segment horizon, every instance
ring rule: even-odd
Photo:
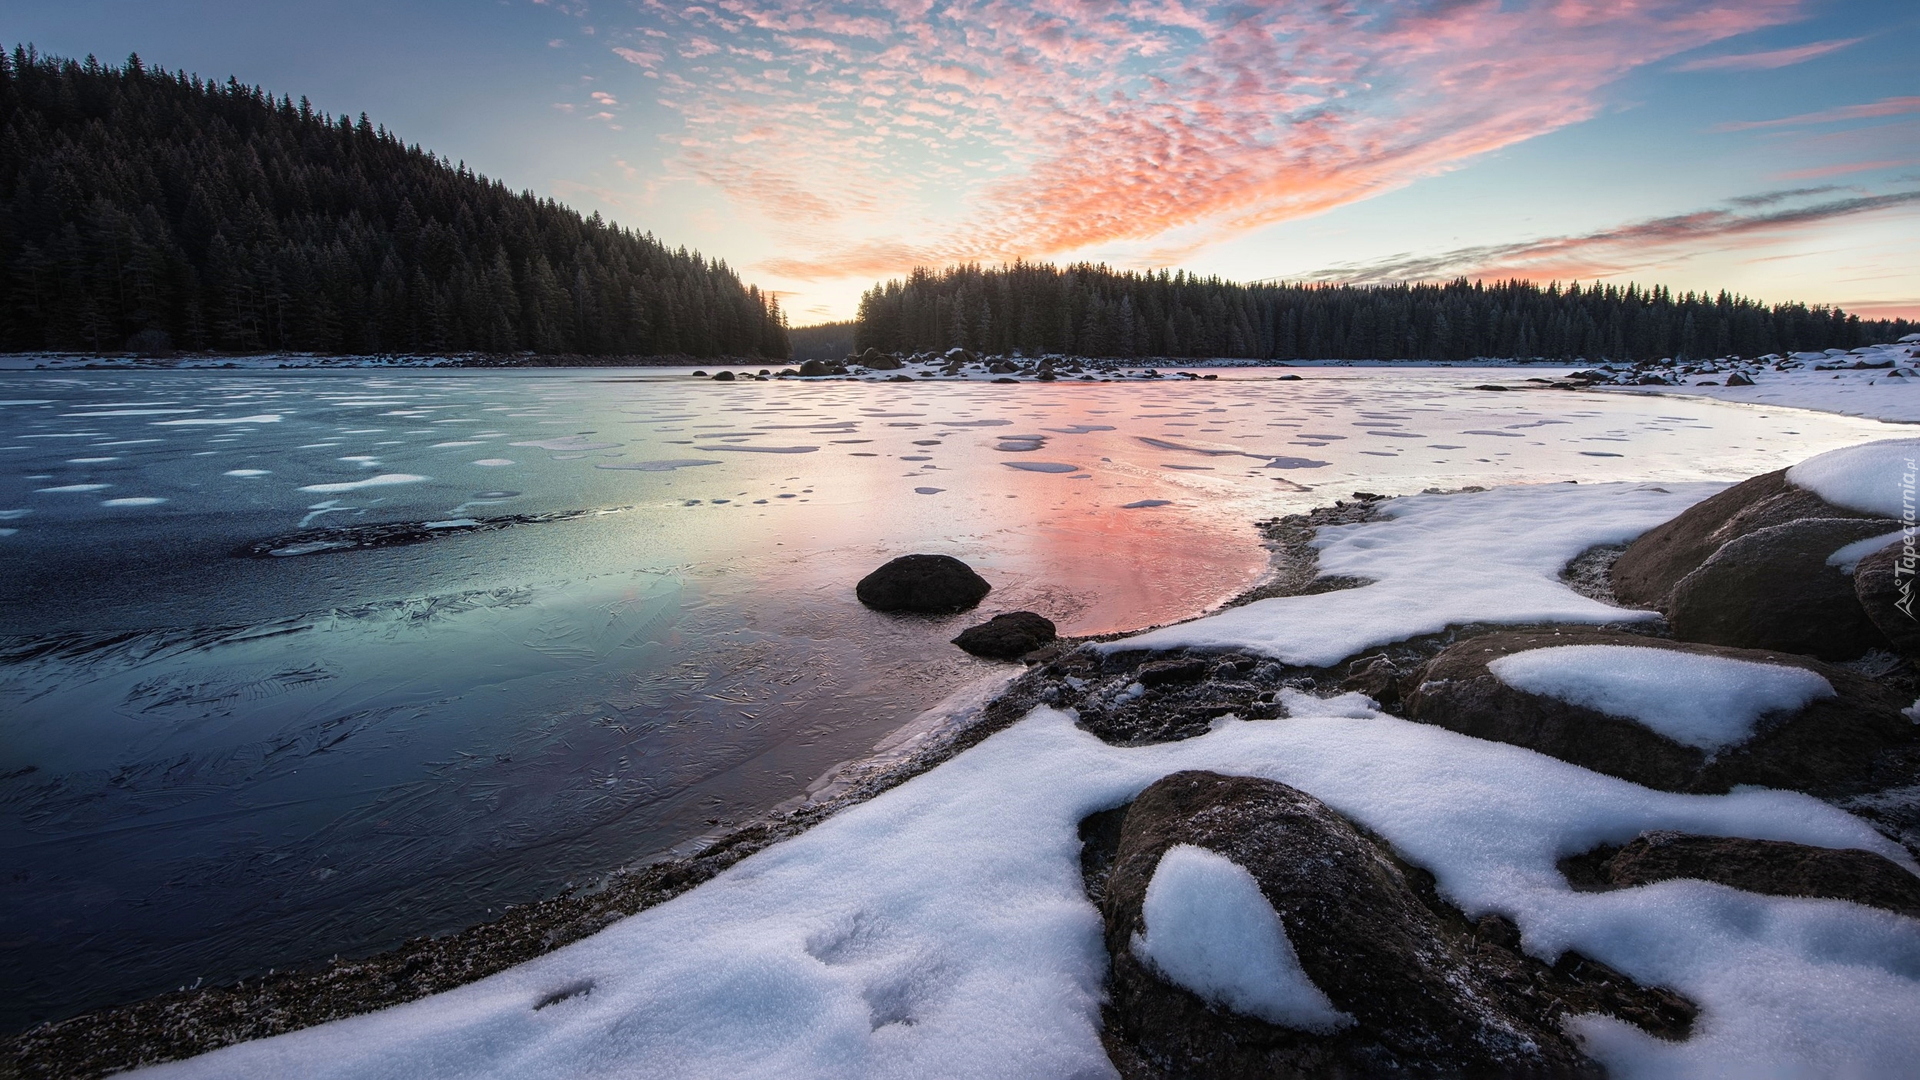
[[[1643,283],[1841,307],[1864,318],[1920,317],[1920,274],[1905,255],[1920,238],[1920,95],[1898,42],[1920,19],[1896,5],[1767,0],[1734,8],[1677,0],[1606,15],[1570,3],[1248,7],[1220,5],[800,4],[731,0],[714,7],[600,6],[585,0],[504,0],[476,14],[446,4],[383,12],[360,0],[301,6],[87,0],[15,14],[12,37],[51,55],[125,57],[309,99],[329,114],[365,112],[402,138],[489,176],[721,260],[780,299],[796,326],[852,318],[861,291],[916,266],[1082,261],[1234,279],[1356,284],[1508,278]]]

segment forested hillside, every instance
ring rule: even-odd
[[[1373,287],[1238,283],[1177,273],[1120,273],[1099,265],[1018,264],[992,269],[963,265],[939,273],[922,269],[864,293],[856,329],[858,346],[892,351],[941,350],[956,346],[987,352],[1064,353],[1093,356],[1463,360],[1479,356],[1603,360],[1714,357],[1861,345],[1893,340],[1917,327],[1906,321],[1865,322],[1834,308],[1788,303],[1768,306],[1734,295],[1675,294],[1662,288],[1539,285],[1522,281]]]
[[[123,68],[51,58],[18,48],[0,62],[0,347],[10,350],[160,348],[348,352],[464,350],[602,355],[787,356],[786,332],[777,301],[740,281],[726,265],[505,186],[402,141],[363,115],[355,122],[252,87],[145,68],[136,55]]]

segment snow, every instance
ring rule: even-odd
[[[1711,796],[1654,791],[1526,750],[1384,715],[1358,693],[1324,699],[1286,690],[1282,720],[1217,720],[1207,735],[1160,745],[1114,748],[1075,726],[1072,714],[1043,707],[936,768],[743,861],[701,886],[565,948],[461,988],[386,1010],[154,1068],[162,1078],[647,1077],[1112,1077],[1099,1037],[1106,958],[1099,915],[1082,889],[1077,825],[1087,814],[1121,805],[1159,778],[1187,768],[1270,778],[1313,794],[1434,874],[1440,894],[1471,918],[1497,911],[1517,923],[1526,951],[1547,960],[1573,948],[1646,984],[1672,987],[1703,1009],[1691,1039],[1665,1043],[1604,1017],[1570,1021],[1612,1076],[1905,1075],[1920,1053],[1920,921],[1840,901],[1762,896],[1690,879],[1604,893],[1574,892],[1555,866],[1559,858],[1658,829],[1872,850],[1920,872],[1904,850],[1849,813],[1798,792],[1752,789]],[[1432,623],[1424,603],[1452,621],[1623,617],[1568,593],[1555,576],[1564,560],[1591,544],[1625,539],[1709,493],[1713,486],[1570,485],[1398,500],[1382,521],[1327,530],[1326,571],[1374,575],[1377,584],[1271,608],[1238,624],[1243,641],[1216,615],[1205,638],[1292,656],[1338,656]],[[1172,898],[1193,897],[1192,868],[1174,867]],[[1210,936],[1175,919],[1172,941]],[[1196,950],[1168,944],[1177,967]]]
[[[1791,467],[1786,473],[1789,483],[1813,493],[1832,504],[1855,512],[1909,521],[1914,513],[1915,461],[1920,458],[1920,437],[1883,440],[1830,451]]]
[[[1085,814],[1124,803],[1157,778],[1187,768],[1267,777],[1305,789],[1381,835],[1408,859],[1435,872],[1442,893],[1472,916],[1496,910],[1516,919],[1528,950],[1546,958],[1572,947],[1643,980],[1673,987],[1703,1005],[1705,1018],[1686,1044],[1615,1038],[1601,1057],[1621,1075],[1671,1075],[1691,1071],[1898,1074],[1920,1050],[1920,922],[1840,902],[1763,897],[1690,880],[1610,893],[1573,893],[1553,865],[1558,857],[1655,828],[1864,848],[1906,861],[1899,849],[1847,813],[1797,793],[1755,790],[1714,797],[1655,792],[1517,748],[1376,714],[1356,694],[1324,702],[1289,694],[1294,719],[1220,723],[1206,736],[1152,747],[1115,748],[1074,727],[1071,715],[1044,708],[940,767],[739,864],[705,885],[585,940],[477,983],[416,1002],[155,1069],[155,1077],[541,1078],[586,1075],[677,1077],[1111,1077],[1098,1037],[1100,986],[1106,964],[1099,917],[1081,889],[1076,825]],[[592,988],[537,1010],[557,992]]]
[[[394,473],[380,475],[357,481],[329,483],[302,486],[298,490],[306,492],[323,493],[339,493],[379,487],[421,482],[431,478],[419,475]]]
[[[1836,567],[1844,574],[1852,575],[1859,563],[1882,548],[1907,536],[1907,530],[1903,529],[1847,544],[1836,550],[1826,561],[1827,565]]]
[[[1920,422],[1920,378],[1915,378],[1918,348],[1912,343],[1865,347],[1841,356],[1801,353],[1784,361],[1787,371],[1757,361],[1736,365],[1753,380],[1754,386],[1724,387],[1724,376],[1711,385],[1601,387],[1605,391],[1706,398],[1724,402],[1805,409],[1903,423]],[[1895,366],[1855,369],[1849,366],[1855,362]],[[1849,367],[1833,370],[1842,361]],[[1687,384],[1700,381],[1686,377]]]
[[[1261,600],[1211,616],[1105,644],[1107,650],[1187,647],[1255,650],[1291,664],[1326,667],[1367,648],[1470,622],[1517,624],[1546,621],[1594,624],[1654,619],[1656,613],[1616,608],[1574,593],[1558,576],[1563,566],[1590,546],[1627,541],[1720,489],[1716,483],[1513,486],[1475,493],[1402,497],[1383,504],[1380,521],[1322,528],[1316,540],[1321,574],[1369,578],[1374,583],[1355,589]]]
[[[1513,687],[1635,721],[1679,743],[1714,752],[1750,739],[1760,717],[1772,712],[1795,712],[1816,699],[1835,696],[1834,688],[1820,674],[1801,668],[1639,646],[1573,645],[1528,650],[1493,660],[1487,667],[1501,681]]]
[[[1146,890],[1142,912],[1146,933],[1133,938],[1132,952],[1176,984],[1210,1001],[1281,1026],[1324,1033],[1352,1023],[1351,1017],[1337,1010],[1305,972],[1278,916],[1250,872],[1221,854],[1189,844],[1177,844],[1164,853]]]

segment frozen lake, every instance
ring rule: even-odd
[[[1833,447],[1911,430],[1853,418],[1671,398],[1471,389],[1551,372],[1498,369],[1301,368],[1296,382],[1265,369],[1225,369],[1218,379],[1071,383],[707,382],[675,369],[554,371],[14,372],[0,374],[0,877],[0,1024],[8,1029],[206,979],[215,981],[453,929],[767,811],[944,697],[997,669],[946,644],[960,627],[1001,610],[1037,609],[1074,634],[1137,628],[1193,615],[1252,584],[1266,564],[1252,522],[1350,495],[1518,482],[1739,479]],[[855,603],[852,583],[888,557],[916,551],[956,554],[996,585],[979,611],[955,619],[887,618]]]

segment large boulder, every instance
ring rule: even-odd
[[[801,363],[798,369],[798,375],[805,377],[816,377],[847,374],[847,368],[842,364],[836,364],[818,359],[810,359]]]
[[[1904,703],[1874,681],[1807,657],[1760,650],[1744,650],[1572,627],[1556,631],[1499,632],[1465,640],[1436,655],[1412,680],[1401,705],[1404,716],[1479,738],[1521,746],[1590,769],[1650,787],[1671,791],[1724,792],[1739,783],[1832,795],[1853,794],[1913,782],[1917,727],[1899,711]],[[1498,659],[1533,650],[1570,645],[1630,646],[1804,669],[1823,677],[1835,695],[1816,698],[1794,711],[1761,716],[1752,737],[1714,753],[1676,741],[1634,719],[1511,686],[1488,668]]]
[[[1427,874],[1399,862],[1389,851],[1310,795],[1271,780],[1182,771],[1152,785],[1113,822],[1112,811],[1083,823],[1089,891],[1101,908],[1111,961],[1105,1042],[1122,1076],[1234,1077],[1427,1075],[1600,1075],[1559,1023],[1567,1014],[1607,1012],[1669,1036],[1684,1035],[1694,1010],[1671,993],[1643,989],[1602,965],[1565,959],[1553,968],[1523,954],[1513,924],[1492,915],[1480,931],[1437,898]],[[1190,845],[1225,858],[1249,873],[1279,921],[1302,974],[1322,996],[1320,1021],[1271,1022],[1177,984],[1160,962],[1142,958],[1145,940],[1187,928],[1149,925],[1146,895],[1164,856],[1177,845]]]
[[[966,652],[979,656],[997,659],[1016,659],[1055,640],[1057,636],[1055,623],[1032,611],[1016,611],[995,616],[987,622],[967,628],[952,641]]]
[[[1703,880],[1766,895],[1840,899],[1920,918],[1920,878],[1880,854],[1862,850],[1824,848],[1779,841],[1655,831],[1645,833],[1619,849],[1605,847],[1563,860],[1560,866],[1576,890],[1595,891],[1629,888],[1675,879]]]
[[[855,362],[871,370],[898,370],[903,367],[903,363],[893,355],[880,352],[877,348],[869,347],[856,357],[850,358],[850,362]]]
[[[1920,611],[1915,609],[1920,600],[1920,588],[1916,588],[1916,571],[1920,569],[1910,557],[1903,541],[1895,541],[1860,561],[1854,572],[1853,583],[1856,597],[1862,608],[1884,637],[1900,652],[1910,657],[1920,656]]]
[[[1827,562],[1839,548],[1900,528],[1898,521],[1849,516],[1803,518],[1754,530],[1728,541],[1673,586],[1665,609],[1676,636],[1686,641],[1810,654],[1828,660],[1848,660],[1887,642],[1858,600],[1851,576]]]
[[[991,585],[960,560],[945,555],[915,554],[896,558],[861,579],[856,586],[856,596],[864,606],[880,611],[946,614],[973,608],[991,591]]]
[[[1829,504],[1814,493],[1789,485],[1785,469],[1753,477],[1697,504],[1675,518],[1643,534],[1620,555],[1610,573],[1617,598],[1630,605],[1664,610],[1675,586],[1731,540],[1765,528],[1807,518],[1860,518],[1869,516]]]

